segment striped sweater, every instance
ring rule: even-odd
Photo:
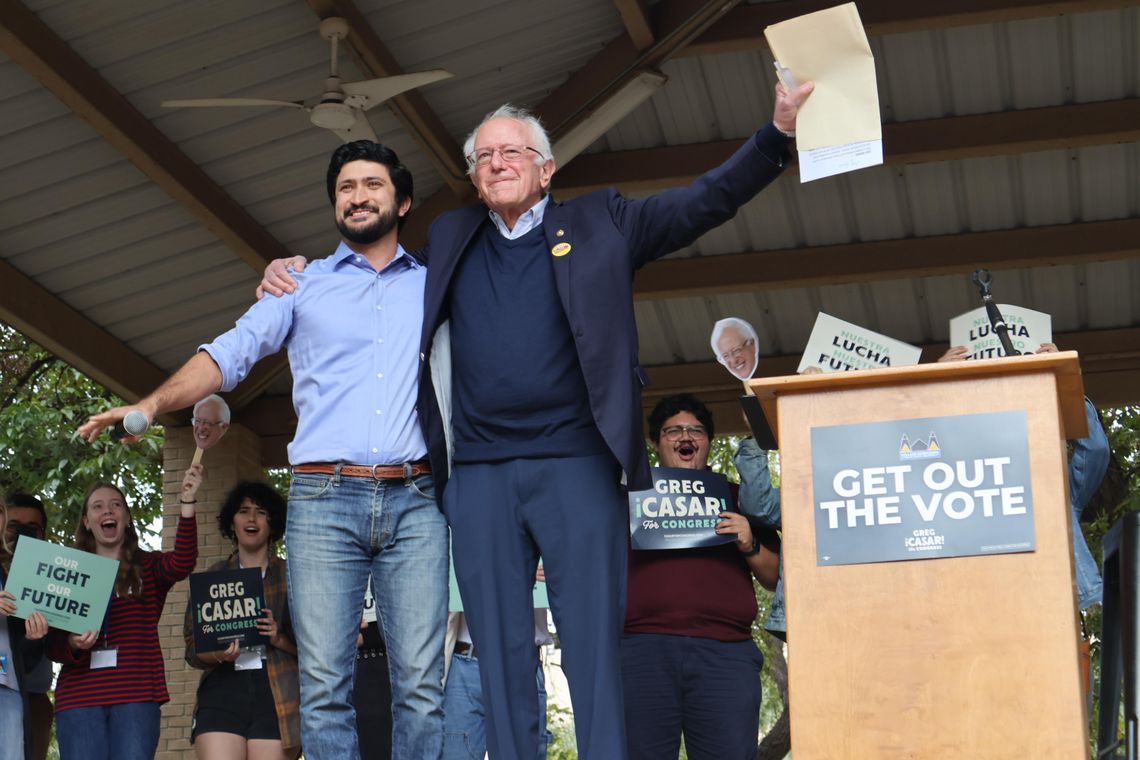
[[[117,648],[117,665],[113,668],[91,670],[89,651],[73,652],[68,644],[68,632],[53,630],[49,639],[49,656],[62,664],[55,691],[55,709],[57,713],[72,708],[143,702],[166,703],[169,699],[165,678],[163,651],[159,642],[158,625],[168,592],[175,583],[186,578],[194,568],[197,557],[197,527],[195,517],[179,519],[174,548],[172,552],[141,552],[142,595],[138,597],[112,597],[105,627],[105,642],[102,635],[95,646]]]

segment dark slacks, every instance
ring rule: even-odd
[[[483,464],[455,464],[444,495],[444,508],[451,526],[456,575],[473,641],[479,653],[489,753],[492,760],[534,760],[539,742],[538,732],[532,588],[540,554],[544,565],[551,608],[562,646],[562,666],[568,680],[573,706],[579,755],[582,760],[624,760],[626,754],[619,655],[625,604],[628,519],[616,464],[610,455],[512,461]]]
[[[630,760],[659,760],[677,758],[682,732],[688,757],[692,760],[752,760],[756,754],[761,695],[760,674],[763,658],[753,641],[722,642],[706,638],[650,634],[626,635],[622,641],[622,677],[626,695],[625,710]]]

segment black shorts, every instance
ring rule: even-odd
[[[217,732],[235,734],[249,740],[281,740],[275,703],[269,682],[267,668],[238,671],[228,664],[216,668],[205,675],[198,688],[197,701],[192,727],[191,743],[202,733]]]

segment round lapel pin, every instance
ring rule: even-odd
[[[569,253],[571,249],[571,244],[564,242],[556,245],[551,249],[551,254],[556,257],[560,257]]]

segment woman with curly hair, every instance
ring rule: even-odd
[[[157,626],[170,588],[192,572],[197,558],[196,494],[201,482],[202,465],[192,465],[185,475],[179,497],[181,509],[173,551],[155,552],[141,550],[127,501],[119,487],[99,482],[88,491],[74,537],[75,547],[119,562],[119,570],[102,627],[80,635],[54,631],[49,640],[49,656],[62,664],[55,691],[57,731],[61,760],[149,760],[155,756],[160,732],[160,706],[169,700]]]
[[[4,588],[13,552],[6,542],[5,530],[7,515],[4,501],[0,497],[0,758],[32,758],[32,746],[29,721],[23,719],[27,711],[26,676],[42,655],[42,639],[49,630],[46,620],[40,612],[31,613],[25,621],[10,616],[16,611],[15,598]]]
[[[287,507],[281,496],[265,483],[248,482],[237,485],[229,494],[217,517],[220,534],[234,542],[235,551],[228,558],[211,566],[208,571],[258,567],[262,572],[265,606],[257,630],[268,638],[268,644],[244,652],[235,641],[225,650],[196,652],[191,607],[187,607],[184,629],[186,662],[204,671],[199,684],[191,738],[201,760],[284,760],[298,756],[300,745],[299,682],[296,654],[287,604],[286,562],[275,555],[274,547],[284,534]]]

